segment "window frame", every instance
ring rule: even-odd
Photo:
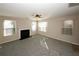
[[[43,21],[43,22],[39,22],[38,25],[39,31],[43,32],[47,32],[47,30],[48,22],[47,22]],[[40,23],[44,24],[44,22],[46,23],[46,26],[40,26]]]
[[[32,25],[31,28],[33,32],[35,32],[37,28],[37,24],[34,20],[31,25]],[[35,29],[33,29],[33,26],[35,26]],[[35,24],[34,25],[34,23],[35,23]]]
[[[5,19],[3,22],[3,36],[5,37],[14,36],[16,33],[16,21],[14,20],[9,20],[8,18],[8,21],[12,21],[14,25],[14,28],[11,29],[14,29],[14,33],[13,31],[12,35],[6,35],[4,34],[4,30],[6,30],[4,27],[4,23]],[[7,20],[7,19],[6,18],[6,20]]]

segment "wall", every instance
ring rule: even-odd
[[[55,18],[50,18],[45,20],[41,20],[44,21],[48,22],[47,32],[39,32],[41,31],[38,32],[39,34],[47,36],[55,39],[67,42],[74,44],[79,45],[79,16],[67,16],[63,17]],[[17,40],[20,38],[20,30],[23,29],[30,29],[31,31],[30,30],[31,34],[31,35],[35,35],[36,33],[37,32],[32,32],[31,27],[31,25],[32,21],[26,18],[26,19],[14,17],[6,16],[0,16],[0,44],[7,42],[8,42],[12,41]],[[16,22],[16,34],[12,36],[4,37],[3,34],[3,21],[5,20],[15,20]],[[67,19],[72,19],[74,21],[74,25],[73,32],[72,36],[68,35],[63,35],[61,32],[61,28],[62,30],[64,20],[69,20]]]
[[[40,21],[40,22],[44,21],[48,22],[47,31],[48,32],[40,32],[39,30],[39,34],[41,34],[55,39],[67,42],[74,44],[79,45],[79,17],[77,16],[66,16],[64,17],[52,18]],[[70,19],[74,21],[73,34],[71,35],[65,35],[60,32],[62,32],[61,28],[62,30],[64,20],[67,20]]]
[[[0,16],[0,44],[12,41],[20,39],[20,30],[25,29],[30,29],[31,36],[32,35],[36,34],[34,33],[36,32],[32,32],[31,27],[31,23],[32,21],[28,19],[19,18],[17,17],[5,16]],[[3,34],[3,21],[5,20],[15,20],[16,22],[16,33],[14,35],[10,36],[8,36],[4,37]]]

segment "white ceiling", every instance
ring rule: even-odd
[[[41,3],[35,4],[31,3],[27,4],[29,3],[26,4],[18,3],[0,3],[0,15],[11,16],[24,17],[34,17],[31,15],[36,14],[38,14],[36,13],[43,15],[43,17],[55,17],[59,16],[70,15],[79,14],[79,6],[71,7],[69,7],[68,3],[55,3],[51,4],[53,3],[47,3],[49,4],[45,3],[46,4],[43,3],[39,4]]]

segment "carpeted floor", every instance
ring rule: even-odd
[[[55,40],[57,39],[53,39],[40,35],[36,35],[34,36],[33,36],[29,38],[22,40],[18,40],[11,42],[3,44],[0,45],[1,46],[3,47],[1,48],[0,49],[0,55],[3,56],[72,56],[79,55],[79,51],[75,51],[72,44],[66,43],[61,41]]]

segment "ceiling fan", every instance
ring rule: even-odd
[[[44,14],[36,13],[34,13],[32,14],[33,20],[38,21],[45,19],[45,18]]]
[[[43,15],[36,14],[35,17],[39,18],[43,18],[41,16]]]
[[[36,18],[42,18],[42,15],[38,14],[33,14],[32,16]]]

